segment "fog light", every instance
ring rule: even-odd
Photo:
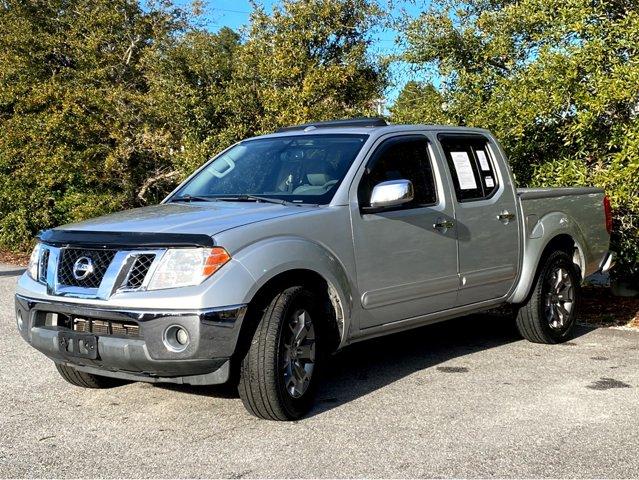
[[[189,336],[187,330],[182,327],[178,325],[172,325],[165,330],[164,335],[164,343],[167,349],[174,352],[179,352],[184,351],[187,347],[189,343]]]
[[[16,315],[17,325],[19,329],[19,330],[23,330],[24,324],[24,323],[21,310],[18,310]]]
[[[185,329],[179,328],[177,331],[176,337],[177,341],[180,345],[186,345],[188,342],[188,334]]]

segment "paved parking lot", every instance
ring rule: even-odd
[[[484,316],[461,319],[352,346],[333,358],[331,369],[318,406],[307,419],[288,424],[260,421],[247,415],[239,399],[225,388],[161,387],[138,383],[100,392],[74,388],[59,378],[51,362],[23,342],[16,331],[13,315],[13,290],[19,269],[0,266],[0,477],[495,477],[639,477],[639,333],[634,331],[580,328],[574,341],[558,346],[534,345],[518,339],[506,321]]]

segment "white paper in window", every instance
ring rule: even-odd
[[[467,152],[451,152],[451,157],[456,171],[460,189],[463,190],[470,190],[477,189],[477,186],[474,174],[469,157]]]
[[[492,176],[488,176],[486,177],[485,178],[485,183],[486,187],[491,188],[495,187],[494,186],[494,181]]]
[[[490,171],[490,168],[486,154],[483,150],[477,150],[476,152],[480,165],[482,171]]]

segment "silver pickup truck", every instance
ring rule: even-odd
[[[380,119],[356,119],[300,125],[235,144],[205,164],[158,205],[131,210],[42,232],[25,274],[19,280],[15,300],[17,327],[24,340],[53,360],[62,378],[79,387],[102,388],[129,381],[168,382],[197,385],[220,384],[235,378],[245,408],[258,417],[277,420],[297,419],[310,410],[326,355],[355,342],[507,304],[517,306],[516,324],[522,336],[532,342],[557,343],[569,338],[579,300],[581,282],[588,274],[609,269],[613,260],[609,252],[610,208],[603,191],[594,188],[516,189],[505,155],[495,138],[487,130],[441,126],[391,125]]]

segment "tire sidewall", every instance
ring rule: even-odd
[[[277,391],[280,398],[281,404],[290,418],[295,419],[299,418],[305,414],[312,408],[317,390],[318,380],[322,370],[323,362],[323,337],[321,316],[322,312],[317,299],[310,291],[301,288],[287,298],[282,317],[279,319],[276,355],[276,379]],[[315,332],[315,362],[312,376],[308,388],[301,397],[297,398],[292,397],[285,388],[283,376],[281,370],[282,358],[284,354],[285,329],[288,328],[288,323],[292,314],[301,307],[309,313]]]
[[[560,343],[565,341],[569,338],[576,323],[578,309],[580,301],[580,293],[581,277],[576,266],[566,252],[560,251],[556,251],[547,258],[538,280],[538,297],[537,301],[538,315],[541,322],[541,326],[545,334],[555,342]],[[558,330],[551,328],[546,319],[545,308],[545,298],[547,277],[552,271],[556,267],[564,268],[570,276],[573,287],[573,305],[570,314],[569,320],[562,330]]]

